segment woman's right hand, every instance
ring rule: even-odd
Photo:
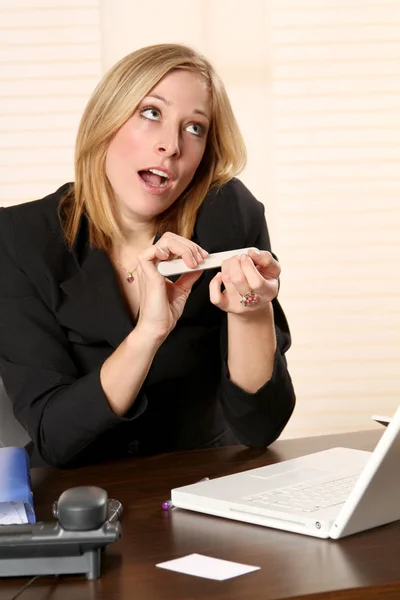
[[[139,282],[140,294],[140,304],[139,317],[136,329],[160,343],[167,337],[182,314],[184,307],[193,285],[201,277],[202,271],[182,274],[175,283],[160,274],[156,267],[158,263],[166,260],[172,255],[183,259],[188,267],[193,268],[201,264],[208,253],[192,241],[167,231],[155,245],[147,248],[138,255],[137,277]]]

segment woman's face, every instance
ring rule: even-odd
[[[132,116],[116,133],[109,146],[106,159],[106,173],[114,192],[120,215],[144,221],[151,221],[175,202],[190,183],[204,154],[211,117],[211,110],[209,93],[205,84],[195,72],[176,70],[169,73],[161,80],[141,102]]]

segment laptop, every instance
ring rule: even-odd
[[[172,503],[176,507],[240,521],[323,538],[337,539],[392,522],[400,519],[400,406],[384,431],[373,452],[338,447],[270,465],[174,489],[170,492]]]

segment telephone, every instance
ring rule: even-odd
[[[100,578],[101,568],[101,551],[109,544],[118,540],[121,535],[121,526],[118,520],[122,513],[122,506],[117,500],[109,500],[106,490],[92,486],[81,486],[69,489],[63,492],[53,506],[53,516],[58,520],[54,522],[25,525],[10,525],[0,526],[0,577],[26,576],[33,575],[85,574],[88,579]]]

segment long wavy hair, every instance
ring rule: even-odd
[[[166,74],[173,70],[183,69],[198,73],[208,88],[211,100],[211,122],[204,154],[191,182],[181,195],[166,211],[159,215],[156,225],[159,232],[171,231],[187,238],[192,236],[198,211],[208,192],[213,187],[223,185],[242,170],[246,162],[246,152],[244,142],[232,110],[230,102],[223,84],[208,60],[191,48],[177,44],[160,44],[146,47],[127,55],[108,71],[98,85],[89,100],[82,116],[77,135],[75,151],[75,182],[60,203],[60,214],[66,241],[70,248],[74,244],[82,217],[86,216],[89,223],[90,244],[108,251],[113,240],[124,238],[115,210],[113,190],[106,175],[105,164],[107,151],[111,140],[120,127],[130,118],[142,100]]]

